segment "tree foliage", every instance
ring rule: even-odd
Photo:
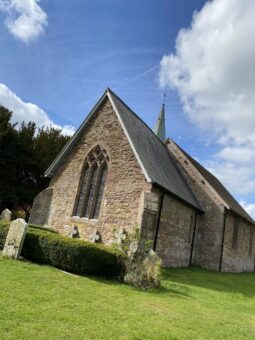
[[[42,190],[48,186],[49,180],[43,176],[45,171],[70,138],[61,134],[61,130],[51,127],[41,128],[37,128],[35,122],[22,123],[18,129],[16,124],[11,124],[12,112],[0,105],[0,210],[7,208],[11,209],[21,208],[25,211],[27,219],[35,196]]]

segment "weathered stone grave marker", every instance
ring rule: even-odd
[[[4,250],[3,248],[2,256],[17,259],[19,256],[21,252],[26,234],[27,230],[27,224],[24,219],[19,218],[11,222],[7,237],[5,243]]]
[[[4,209],[1,214],[1,216],[0,220],[12,221],[11,220],[11,211],[8,209]]]
[[[91,242],[94,243],[100,243],[102,239],[101,240],[101,235],[99,231],[95,231],[92,235],[91,238]]]
[[[72,238],[80,238],[79,231],[77,227],[78,226],[73,225],[75,226],[69,227],[69,228],[68,232],[67,237]]]
[[[125,229],[122,228],[120,229],[115,233],[116,243],[120,245],[121,244],[124,242],[127,237],[127,233]]]

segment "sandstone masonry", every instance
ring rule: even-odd
[[[176,160],[177,165],[198,199],[205,212],[204,214],[200,214],[198,218],[194,242],[194,250],[192,258],[192,264],[198,265],[209,269],[216,270],[239,272],[242,271],[253,271],[255,260],[254,253],[248,254],[246,249],[250,243],[253,250],[255,244],[255,238],[250,239],[249,236],[254,235],[249,230],[255,230],[255,226],[249,223],[239,216],[239,225],[240,231],[239,236],[240,240],[236,251],[232,249],[231,237],[232,229],[234,224],[233,217],[227,212],[222,199],[190,161],[184,152],[173,142],[168,140],[167,145],[171,153]],[[247,230],[244,238],[242,230]],[[243,242],[247,242],[246,246]]]
[[[48,223],[54,227],[59,231],[64,233],[63,229],[64,225],[76,225],[82,238],[89,240],[96,230],[99,231],[103,242],[108,242],[112,240],[114,227],[122,227],[129,230],[138,225],[138,217],[140,198],[142,191],[150,191],[151,185],[145,179],[141,169],[113,109],[109,100],[105,100],[101,107],[91,120],[84,134],[74,149],[51,180],[50,185],[53,189],[53,194]],[[83,163],[86,156],[92,148],[98,144],[102,145],[107,151],[110,160],[108,172],[106,180],[102,206],[98,220],[88,220],[84,218],[72,218],[74,204],[83,167]]]

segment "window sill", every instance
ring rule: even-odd
[[[84,217],[75,216],[71,216],[71,220],[75,222],[84,223],[96,223],[99,221],[96,219],[91,219]]]

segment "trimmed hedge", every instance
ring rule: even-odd
[[[80,240],[67,238],[51,231],[47,231],[33,226],[29,226],[21,255],[30,260],[39,263],[51,265],[64,270],[79,274],[101,275],[109,277],[118,275],[121,270],[121,261],[119,252],[109,247]],[[0,249],[2,249],[6,238],[9,226],[7,223],[0,222]]]

